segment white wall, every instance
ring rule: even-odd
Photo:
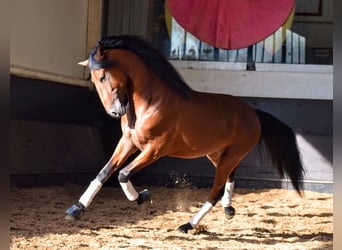
[[[40,78],[60,82],[86,86],[88,84],[84,80],[84,68],[76,64],[87,57],[89,48],[88,44],[89,38],[90,21],[96,26],[100,26],[101,15],[93,16],[89,19],[88,18],[91,8],[93,11],[95,1],[87,0],[33,0],[29,1],[21,0],[13,0],[11,3],[12,10],[10,22],[11,23],[10,44],[10,55],[11,73],[32,78]],[[99,39],[100,34],[92,33]]]
[[[184,79],[193,89],[205,92],[230,94],[236,96],[249,97],[272,98],[306,99],[317,100],[333,100],[333,66],[329,65],[298,65],[276,64],[256,64],[256,71],[245,71],[246,63],[237,63],[219,62],[215,63],[209,62],[183,61],[172,61],[172,63],[178,70]]]

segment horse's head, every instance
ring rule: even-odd
[[[101,101],[107,113],[111,116],[115,118],[119,118],[125,114],[126,114],[126,108],[128,101],[127,93],[126,89],[128,80],[128,77],[122,69],[113,61],[108,59],[108,51],[102,51],[100,43],[94,50],[90,55],[89,59],[79,63],[81,65],[90,67],[91,76],[91,80],[94,84]]]

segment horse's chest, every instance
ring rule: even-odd
[[[151,140],[152,138],[151,134],[141,129],[132,129],[128,127],[125,127],[123,130],[124,135],[131,140],[136,147],[140,150],[142,151]]]
[[[154,150],[160,151],[165,145],[171,131],[170,126],[166,125],[163,121],[162,117],[155,115],[151,115],[151,113],[156,114],[152,112],[146,112],[145,114],[135,121],[134,127],[130,126],[129,127],[129,123],[124,121],[121,125],[123,133],[126,137],[130,139],[137,148],[142,151],[147,148]]]

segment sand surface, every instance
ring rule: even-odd
[[[120,188],[104,187],[95,198],[81,220],[73,221],[64,220],[64,213],[66,209],[76,202],[86,188],[70,184],[63,187],[25,188],[11,188],[10,243],[11,249],[139,249],[273,249],[332,249],[333,233],[333,195],[306,191],[304,197],[299,197],[295,191],[276,189],[250,190],[236,189],[233,199],[236,215],[232,220],[226,220],[220,201],[201,222],[198,228],[186,234],[177,231],[178,226],[188,222],[194,214],[202,205],[209,193],[209,189],[147,187],[152,192],[152,201],[139,206],[134,202],[128,202]],[[137,187],[141,190],[146,187]]]

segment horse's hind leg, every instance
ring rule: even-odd
[[[182,232],[186,233],[190,230],[196,228],[199,223],[204,217],[208,213],[210,212],[213,206],[215,206],[222,196],[223,195],[225,183],[226,183],[228,178],[232,172],[236,167],[242,158],[239,153],[240,157],[238,157],[232,151],[228,150],[222,154],[216,168],[214,183],[210,193],[208,199],[204,204],[200,210],[195,214],[189,222],[179,227],[178,230]]]
[[[230,174],[225,184],[224,191],[221,201],[222,206],[224,209],[225,214],[227,219],[231,219],[233,218],[235,214],[235,210],[233,206],[232,205],[232,199],[234,187],[234,180],[236,168]],[[212,163],[216,168],[221,158],[221,156],[220,152],[217,152],[207,155],[207,157]]]
[[[227,219],[231,219],[234,217],[235,213],[235,209],[232,205],[232,199],[234,187],[234,179],[236,168],[230,175],[225,185],[224,189],[224,193],[221,199],[221,203],[225,213]]]

